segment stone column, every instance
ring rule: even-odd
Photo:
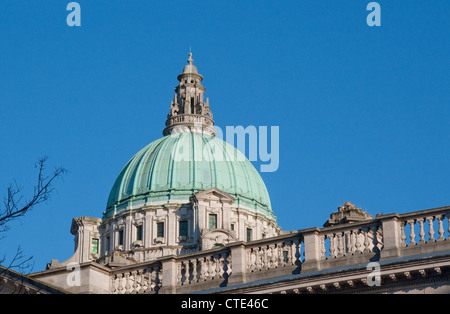
[[[383,238],[383,248],[381,251],[381,259],[387,259],[401,256],[400,247],[401,249],[401,221],[399,221],[399,214],[390,214],[388,215],[381,215],[376,217],[382,222]]]
[[[175,241],[176,229],[176,221],[175,214],[172,213],[172,209],[168,207],[167,211],[166,220],[167,228],[165,225],[165,232],[166,244],[170,246],[176,245]]]
[[[319,233],[319,228],[315,227],[310,229],[302,230],[304,246],[304,250],[305,258],[303,263],[301,267],[302,272],[308,272],[313,271],[320,270],[321,252],[321,243]]]
[[[230,286],[244,283],[246,282],[247,264],[247,257],[245,244],[241,241],[242,242],[237,242],[229,245],[231,252],[231,263],[232,273],[228,280],[228,285]]]
[[[152,245],[152,216],[150,211],[146,211],[145,214],[143,222],[144,226],[144,231],[143,233],[144,239],[143,243],[144,247],[148,248],[149,247]]]
[[[161,259],[160,260],[162,264],[162,286],[158,293],[165,294],[176,294],[177,278],[177,272],[178,270],[176,257],[173,254],[172,256],[168,256]]]
[[[130,215],[128,215],[125,220],[124,237],[124,244],[123,246],[124,250],[130,250],[132,245],[133,238],[132,236],[133,232],[133,228],[132,221],[133,217]]]

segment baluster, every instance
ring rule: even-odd
[[[125,279],[126,283],[125,285],[125,289],[124,293],[129,294],[130,292],[131,287],[129,277],[130,277],[130,273],[127,272],[125,275]]]
[[[324,260],[327,258],[326,255],[325,238],[327,236],[323,235],[320,237],[321,247],[321,259]]]
[[[405,247],[407,246],[406,241],[407,238],[405,232],[405,228],[406,222],[401,222],[400,226],[401,228],[401,247]]]
[[[350,238],[351,230],[347,230],[343,232],[343,240],[344,256],[351,255],[352,255],[351,249],[350,248],[351,242]]]
[[[285,266],[285,264],[284,260],[285,260],[284,256],[285,256],[283,252],[283,247],[285,247],[285,245],[282,241],[282,243],[278,243],[276,246],[276,263],[277,267],[281,267]]]
[[[378,235],[377,230],[378,232],[378,227],[377,225],[373,225],[369,228],[371,228],[373,236],[373,239],[372,243],[373,245],[372,252],[379,253],[381,248],[378,247],[379,243],[380,244],[378,239]]]
[[[183,285],[187,283],[188,283],[188,266],[186,265],[186,261],[181,261],[181,284]]]
[[[263,253],[262,258],[263,256],[263,262],[262,269],[264,270],[269,269],[270,264],[269,251],[270,247],[268,246],[264,246],[263,249]]]
[[[202,276],[202,280],[205,281],[208,279],[208,266],[206,257],[203,257],[201,260]]]
[[[220,255],[215,255],[213,256],[215,263],[215,278],[219,277],[220,279],[221,273],[221,268]]]
[[[272,246],[270,245],[268,245],[266,251],[266,257],[267,265],[266,269],[268,269],[272,268],[272,255],[273,257],[272,250]]]
[[[121,274],[116,275],[118,276],[118,290],[120,294],[121,294],[125,293],[122,291],[124,290],[123,283],[123,276],[125,275]]]
[[[439,227],[438,231],[439,237],[437,241],[443,241],[445,240],[444,233],[445,233],[443,225],[443,221],[445,217],[444,215],[440,215],[437,217],[438,221]]]
[[[253,272],[255,270],[256,266],[256,258],[255,253],[253,249],[251,249],[247,250],[248,257],[247,260],[247,269],[251,272]]]
[[[213,279],[214,276],[213,271],[211,257],[208,257],[207,259],[206,257],[207,272],[208,273],[207,276],[208,279]]]
[[[426,219],[428,222],[429,227],[429,231],[428,233],[430,236],[428,242],[436,242],[434,235],[435,233],[433,224],[434,218],[433,216],[429,217],[426,217]]]
[[[337,241],[338,253],[338,257],[343,257],[344,255],[344,245],[342,232],[339,232],[337,235]]]
[[[192,261],[188,260],[184,262],[185,266],[185,282],[186,284],[190,284],[192,279],[192,269],[191,262]]]
[[[255,259],[256,261],[255,266],[255,270],[257,271],[261,270],[262,266],[262,260],[260,248],[258,248],[254,250]]]
[[[277,258],[276,253],[276,244],[274,244],[269,246],[270,256],[270,267],[268,268],[275,268],[277,267],[276,262]]]
[[[182,273],[183,271],[183,262],[179,262],[178,264],[177,262],[177,285],[182,285],[183,283],[182,279],[183,277]]]
[[[349,242],[348,245],[349,249],[349,253],[352,255],[355,255],[356,251],[356,233],[355,235],[356,230],[351,230],[349,235],[348,238]]]
[[[145,275],[146,271],[145,269],[140,272],[141,277],[140,282],[141,287],[140,292],[145,293],[148,287],[147,286],[147,281],[145,279]]]
[[[356,230],[355,231],[355,242],[356,252],[360,253],[361,254],[363,253],[361,241],[361,234],[362,230],[360,229]]]
[[[410,226],[410,242],[409,246],[417,244],[415,240],[416,235],[415,234],[414,230],[415,226],[415,221],[414,219],[412,220],[408,220],[407,222]]]
[[[223,278],[224,271],[224,267],[225,263],[223,257],[223,253],[220,253],[214,256],[216,261],[216,274],[217,278]]]
[[[138,286],[137,293],[142,293],[143,291],[144,280],[143,275],[144,270],[143,269],[141,270],[137,270],[137,275],[136,279],[138,283]]]
[[[198,264],[197,259],[194,259],[192,262],[192,275],[193,281],[194,283],[198,282]]]
[[[363,252],[365,253],[370,252],[370,246],[369,233],[371,229],[369,227],[365,227],[363,231],[364,233],[364,248]]]
[[[226,267],[224,267],[224,270],[226,274],[226,278],[227,278],[231,275],[232,271],[231,253],[231,252],[228,253],[225,253],[226,258],[225,259],[226,263]]]
[[[418,220],[420,228],[419,236],[420,236],[419,244],[425,244],[426,242],[425,238],[424,223],[423,225],[424,221],[424,218],[423,218],[419,220]]]
[[[377,242],[377,248],[380,253],[384,246],[384,241],[382,225],[378,225],[376,230]]]
[[[204,257],[200,259],[200,266],[201,278],[199,278],[203,281],[206,281],[207,279],[207,266],[205,257]]]
[[[329,240],[329,258],[335,258],[336,256],[336,250],[334,236],[333,234],[326,235]]]
[[[132,271],[130,275],[132,283],[129,285],[131,286],[130,289],[130,293],[136,293],[137,291],[137,284],[136,275],[136,271],[134,271],[136,270]]]
[[[256,266],[255,270],[258,271],[262,270],[263,264],[262,249],[263,248],[259,247],[255,249]]]
[[[136,270],[135,273],[135,284],[136,282],[135,293],[137,294],[141,292],[142,292],[142,278],[141,273],[142,275],[142,270]]]
[[[339,257],[339,239],[337,234],[333,234],[333,248],[334,254],[333,254],[335,258]]]
[[[295,241],[290,242],[290,244],[288,248],[289,251],[288,254],[289,265],[296,265],[299,263],[297,262],[301,260],[301,253],[300,240],[298,239],[293,240]]]
[[[301,260],[301,244],[299,239],[295,239],[290,243],[288,256],[289,260],[289,265],[291,265],[300,266]]]
[[[209,261],[210,265],[210,277],[211,279],[215,279],[216,277],[216,258],[215,260],[214,256],[211,256]]]
[[[259,270],[267,269],[268,267],[268,260],[267,256],[268,252],[267,253],[267,248],[268,247],[265,246],[261,247],[260,255],[261,257],[261,268]]]

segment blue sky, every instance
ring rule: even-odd
[[[11,259],[19,244],[27,256],[34,256],[34,271],[42,270],[51,259],[67,260],[74,252],[73,236],[69,232],[72,218],[82,216],[102,217],[110,189],[122,167],[143,146],[161,137],[174,88],[191,46],[195,63],[203,77],[217,126],[280,126],[280,165],[278,171],[263,174],[279,224],[285,230],[295,230],[322,225],[336,208],[348,200],[370,214],[404,212],[450,205],[450,98],[449,94],[450,10],[447,1],[378,1],[382,9],[381,27],[369,27],[366,23],[368,0],[240,1],[78,1],[81,7],[81,27],[67,27],[66,0],[4,0],[0,9],[0,196],[4,197],[9,182],[15,179],[29,195],[36,176],[35,162],[40,156],[49,155],[49,171],[56,166],[66,167],[70,172],[56,183],[57,191],[50,200],[11,225],[11,229],[0,242],[0,253]]]

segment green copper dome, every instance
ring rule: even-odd
[[[106,211],[103,218],[107,219],[131,206],[137,206],[147,204],[188,203],[191,196],[200,191],[214,187],[230,194],[236,199],[235,205],[252,209],[274,220],[269,197],[265,184],[257,171],[248,159],[240,152],[232,146],[218,138],[204,133],[187,132],[168,135],[151,143],[140,151],[127,163],[118,176],[110,193]]]

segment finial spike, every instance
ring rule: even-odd
[[[194,60],[192,58],[192,53],[190,50],[189,55],[189,59],[187,60],[189,64],[192,64]]]

